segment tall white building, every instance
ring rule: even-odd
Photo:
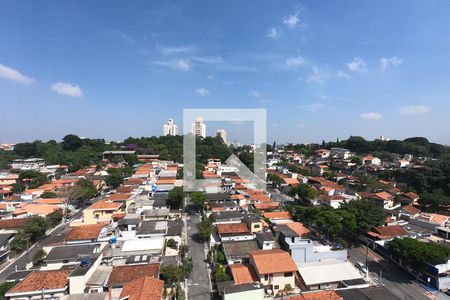
[[[220,136],[222,139],[224,143],[228,145],[227,136],[227,131],[226,133],[225,129],[218,129],[216,133],[216,135]]]
[[[178,135],[178,126],[174,123],[173,119],[169,119],[167,123],[163,125],[163,135],[165,136],[169,135],[173,136]]]
[[[192,133],[196,136],[202,136],[204,139],[206,136],[206,125],[203,121],[203,118],[201,117],[197,117],[195,122],[192,125]]]

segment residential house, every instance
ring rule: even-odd
[[[99,222],[110,222],[112,218],[113,214],[120,213],[125,213],[125,205],[121,202],[115,202],[107,200],[99,200],[83,211],[83,222],[86,224],[96,224]]]
[[[216,226],[217,230],[217,234],[218,234],[222,242],[227,241],[235,241],[250,240],[254,239],[254,237],[250,230],[248,228],[246,223],[233,223],[231,224],[217,224]]]
[[[265,287],[266,292],[269,294],[276,295],[280,290],[293,289],[296,287],[295,282],[296,273],[298,270],[297,266],[288,253],[280,249],[274,249],[270,250],[255,250],[249,252],[250,258],[250,263],[254,269],[259,280]]]
[[[124,284],[123,288],[120,294],[119,300],[160,300],[164,298],[163,296],[164,282],[162,280],[148,276],[143,276],[128,282]]]

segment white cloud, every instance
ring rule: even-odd
[[[298,106],[299,109],[306,110],[306,111],[315,112],[320,110],[326,107],[323,103],[320,103],[317,102],[309,104],[306,105]]]
[[[336,78],[343,79],[349,79],[350,77],[350,75],[349,74],[344,72],[340,70],[338,70],[336,74]]]
[[[320,67],[314,66],[313,65],[312,72],[307,78],[308,82],[323,84],[325,83],[330,76],[329,72],[327,70],[319,68]]]
[[[362,59],[358,57],[355,57],[352,61],[346,64],[347,66],[350,71],[358,72],[362,72],[367,71],[367,66],[366,62]]]
[[[206,96],[211,94],[210,93],[206,88],[199,88],[195,90],[196,93],[202,96]]]
[[[0,64],[0,77],[6,79],[24,84],[32,84],[36,82],[35,79],[24,75],[17,70],[13,69],[13,68]]]
[[[167,55],[180,54],[191,53],[196,51],[198,49],[191,45],[185,45],[187,46],[171,47],[163,47],[159,46],[157,47],[161,53]]]
[[[410,115],[414,115],[426,113],[430,111],[431,111],[431,109],[424,105],[412,105],[410,106],[405,106],[400,108],[400,114]]]
[[[214,76],[210,75],[209,74],[207,78],[210,80],[214,80],[215,79]]]
[[[360,116],[361,118],[371,120],[378,120],[382,119],[382,115],[380,113],[374,112],[365,112],[367,113],[362,113]]]
[[[269,28],[266,34],[266,37],[274,39],[278,39],[281,35],[281,30],[279,30],[273,27]]]
[[[204,57],[194,56],[190,58],[194,61],[205,64],[220,64],[224,63],[224,61],[222,57],[218,56],[208,56]]]
[[[397,66],[403,63],[403,59],[400,59],[394,56],[395,57],[387,58],[381,58],[380,61],[380,68],[383,73],[387,68],[388,68],[392,66]]]
[[[302,129],[307,127],[306,126],[305,124],[298,124],[297,127],[298,128]]]
[[[61,94],[66,95],[72,97],[82,97],[82,92],[81,88],[77,85],[75,85],[68,83],[59,82],[57,83],[56,83],[51,86],[51,90]]]
[[[293,29],[294,28],[299,24],[300,20],[298,17],[298,13],[296,13],[297,14],[287,16],[283,19],[283,23],[289,28]]]
[[[253,90],[249,92],[249,95],[255,97],[260,98],[261,96],[259,93],[259,92]]]
[[[177,59],[179,60],[161,61],[154,61],[153,63],[157,65],[168,67],[172,69],[185,71],[189,71],[190,69],[190,64],[189,60],[183,59]]]
[[[330,70],[327,68],[322,68],[315,66],[313,66],[310,74],[307,78],[308,82],[313,83],[324,84],[330,79],[349,79],[350,75],[340,70],[336,71],[332,70]]]
[[[305,61],[302,57],[298,56],[299,57],[291,57],[286,59],[285,62],[285,66],[288,68],[297,68],[299,66],[304,64],[305,62]]]

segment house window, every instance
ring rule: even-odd
[[[279,289],[279,285],[275,285],[274,288],[276,290],[278,290]]]
[[[264,278],[266,282],[269,278],[270,277],[266,274],[264,277]]]
[[[254,228],[256,229],[260,228],[260,224],[254,224]]]
[[[290,277],[294,274],[291,272],[286,272],[285,274],[284,272],[284,277]]]

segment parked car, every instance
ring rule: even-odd
[[[355,264],[356,268],[360,270],[361,272],[365,274],[367,271],[366,265],[362,262],[358,262],[356,263]]]

